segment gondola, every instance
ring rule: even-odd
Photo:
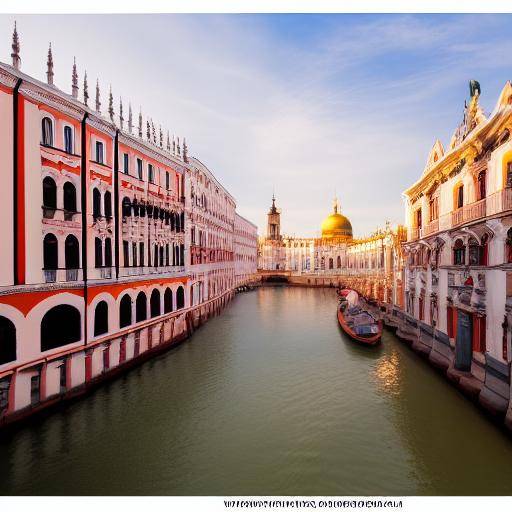
[[[359,306],[359,295],[353,290],[346,289],[338,291],[340,302],[338,308],[337,315],[340,326],[347,335],[353,340],[365,345],[375,345],[379,343],[381,339],[383,326],[381,320],[376,320],[370,313]]]

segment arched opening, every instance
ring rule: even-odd
[[[152,318],[161,315],[160,294],[159,290],[155,289],[154,289],[151,294],[150,301],[150,308],[151,316]]]
[[[52,233],[48,233],[44,238],[43,243],[43,265],[45,270],[56,270],[58,267],[58,244],[56,236]]]
[[[53,307],[47,312],[42,319],[41,324],[41,351],[45,351],[79,341],[81,337],[81,316],[79,310],[70,305],[64,304]]]
[[[488,234],[483,234],[480,245],[477,240],[472,237],[469,241],[469,265],[487,265]]]
[[[97,336],[108,333],[108,305],[106,301],[100,301],[97,305],[95,309],[94,326],[94,336]]]
[[[466,250],[464,243],[461,239],[457,239],[454,245],[453,252],[453,259],[454,265],[464,265],[465,263],[465,248]]]
[[[146,296],[144,292],[139,292],[136,299],[136,322],[140,322],[146,320],[147,318],[147,300]]]
[[[173,298],[172,291],[170,288],[166,288],[165,292],[164,293],[164,313],[167,313],[172,312],[173,308]]]
[[[105,267],[112,267],[112,243],[110,238],[106,238],[105,241]]]
[[[77,210],[76,187],[70,182],[65,182],[63,189],[63,204],[65,212],[76,212]]]
[[[43,180],[43,214],[45,218],[53,218],[55,211],[57,207],[57,190],[55,181],[50,177],[46,176]]]
[[[111,192],[107,191],[104,196],[104,213],[105,217],[110,218],[112,217],[112,205]]]
[[[122,216],[125,217],[130,217],[131,215],[131,205],[130,201],[128,197],[125,197],[122,201]]]
[[[42,120],[42,132],[41,141],[42,145],[47,146],[53,147],[53,124],[52,120],[48,117],[44,117]]]
[[[463,207],[464,205],[464,188],[463,184],[458,184],[454,189],[454,209],[458,209]]]
[[[16,360],[16,329],[14,323],[4,316],[0,316],[0,365],[2,365]]]
[[[184,307],[185,303],[185,299],[184,288],[181,286],[177,288],[176,297],[177,309],[180,309]]]
[[[480,200],[484,199],[486,196],[486,170],[482,171],[478,174],[477,183],[477,199]]]
[[[337,267],[338,269],[341,268],[341,256],[338,255],[337,258]]]
[[[333,258],[329,258],[329,268],[331,271],[334,267]]]
[[[70,234],[66,237],[65,244],[65,265],[66,269],[79,269],[79,243],[77,239],[74,235]]]
[[[93,192],[93,218],[96,219],[100,217],[101,215],[101,195],[98,189],[94,187]]]
[[[95,237],[95,268],[99,268],[103,266],[103,245],[101,239],[97,237]]]
[[[185,230],[184,216],[184,212],[182,212],[180,216],[180,223],[181,231],[184,232]]]
[[[65,152],[69,154],[73,154],[73,131],[71,127],[69,126],[65,126],[64,129],[64,148]]]
[[[120,302],[119,317],[119,321],[120,329],[131,325],[132,321],[132,306],[131,297],[126,293],[122,298]]]
[[[512,228],[511,228],[507,231],[506,242],[506,252],[505,259],[506,263],[512,263]]]
[[[175,217],[175,229],[178,233],[179,232],[181,231],[180,222],[180,218],[179,214],[176,214]]]

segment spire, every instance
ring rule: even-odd
[[[16,21],[15,21],[13,34],[12,39],[12,51],[11,55],[12,59],[12,66],[19,71],[21,62],[20,55],[20,46],[18,34],[17,29]]]
[[[109,92],[109,106],[108,111],[111,121],[114,122],[114,113],[115,115],[113,104],[113,98],[111,86],[110,85]]]
[[[96,90],[96,95],[95,104],[96,112],[98,112],[99,113],[101,108],[100,95],[99,82],[97,79]]]
[[[337,198],[335,194],[335,196],[333,200],[333,210],[334,214],[337,214],[339,209],[339,203]]]
[[[142,122],[142,117],[141,108],[139,111],[138,128],[138,134],[139,138],[142,138],[143,136],[143,130],[142,126],[143,120]]]
[[[78,77],[76,65],[76,57],[74,57],[74,59],[72,71],[72,94],[73,98],[77,99],[78,97]]]
[[[47,82],[49,85],[53,85],[54,72],[53,71],[53,58],[52,54],[51,43],[50,42],[49,46],[47,58],[47,73],[46,71],[47,77]]]
[[[183,142],[183,148],[182,152],[183,156],[183,160],[184,162],[188,162],[188,147],[186,143],[186,139],[184,137]]]
[[[128,125],[129,133],[132,134],[133,126],[133,119],[131,103],[129,103],[129,108],[128,121]]]
[[[89,97],[88,90],[87,73],[86,70],[84,74],[83,89],[83,97],[84,103],[87,107],[88,105],[88,101]]]
[[[179,137],[177,137],[177,143],[176,147],[177,151],[177,154],[180,155],[180,144]]]
[[[172,153],[175,154],[176,154],[176,143],[174,135],[173,134],[172,143]]]
[[[150,141],[151,139],[151,129],[149,120],[147,120],[146,125],[146,132],[147,140]]]
[[[153,120],[151,120],[151,124],[152,138],[153,143],[156,144],[157,142],[156,137],[156,133],[155,126],[153,122]]]
[[[122,98],[120,98],[119,111],[119,121],[121,130],[123,130],[124,122],[123,111]]]
[[[162,149],[163,147],[163,134],[161,124],[159,127],[159,144]]]
[[[169,131],[167,131],[167,138],[166,145],[167,151],[171,152],[171,147]]]

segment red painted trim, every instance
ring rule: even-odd
[[[17,284],[25,284],[26,265],[25,256],[26,249],[25,240],[25,231],[26,227],[25,220],[25,164],[24,123],[25,111],[24,106],[25,98],[20,93],[19,97],[18,112],[17,139],[18,141],[17,154],[18,161],[17,176],[17,213],[18,217],[17,234],[16,232],[18,250],[17,255]]]
[[[26,316],[27,316],[31,309],[47,298],[62,293],[71,293],[78,296],[83,296],[83,289],[70,289],[64,290],[46,291],[35,291],[10,295],[6,295],[0,296],[0,303],[6,304],[16,308]]]

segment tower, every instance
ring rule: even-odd
[[[272,199],[272,205],[269,211],[268,216],[267,233],[267,238],[273,240],[280,240],[281,237],[280,232],[280,211],[276,208],[275,203],[275,197],[273,194]]]

